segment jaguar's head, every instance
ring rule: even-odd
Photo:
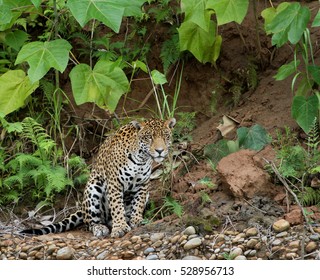
[[[171,144],[172,132],[173,127],[175,126],[176,122],[175,118],[171,118],[167,120],[152,119],[142,122],[133,121],[132,123],[137,130],[138,128],[138,136],[139,146],[143,153],[145,153],[152,157],[154,161],[158,162],[158,163],[162,162],[167,155]]]

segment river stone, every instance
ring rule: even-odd
[[[246,260],[248,259],[244,256],[242,255],[238,255],[240,256],[237,256],[233,259],[236,260]]]
[[[243,250],[241,248],[237,247],[235,248],[233,248],[230,253],[230,258],[233,259],[234,259],[239,256],[243,254]]]
[[[275,232],[282,232],[287,230],[291,227],[290,226],[289,222],[283,219],[281,219],[279,220],[274,223],[272,227]]]
[[[310,240],[314,241],[318,241],[320,239],[320,235],[316,233],[317,234],[313,234],[309,236]]]
[[[305,249],[307,253],[309,253],[315,250],[316,248],[317,250],[317,243],[313,241],[310,241],[307,245]]]
[[[254,249],[256,245],[259,241],[255,239],[250,239],[246,244],[248,248],[253,249]]]
[[[195,256],[186,256],[181,259],[183,260],[203,260],[199,257]]]
[[[57,253],[56,258],[59,260],[68,260],[72,259],[73,255],[73,249],[71,247],[67,246],[65,247],[64,247],[58,250]]]
[[[147,255],[155,251],[155,249],[151,247],[148,248],[144,250],[144,255]]]
[[[282,240],[280,239],[276,239],[272,242],[272,246],[279,246],[282,242]]]
[[[188,242],[184,244],[184,248],[185,250],[189,250],[197,247],[200,245],[201,245],[202,242],[200,238],[194,238],[188,241]]]
[[[166,233],[162,232],[160,233],[154,233],[150,236],[150,240],[153,242],[155,242],[164,238],[165,234]]]
[[[255,236],[258,234],[258,230],[255,228],[251,228],[247,229],[245,233],[246,235],[246,237],[250,237]]]
[[[190,226],[186,228],[183,232],[183,234],[188,235],[192,235],[196,234],[196,231],[194,227],[192,226]]]
[[[106,257],[108,253],[108,251],[103,251],[103,252],[99,254],[96,258],[98,260],[104,260]]]
[[[291,241],[288,246],[290,247],[288,248],[294,248],[292,249],[296,248],[299,248],[300,246],[300,240],[294,240],[296,241]]]
[[[158,260],[159,259],[158,255],[154,254],[150,255],[145,258],[148,260]]]

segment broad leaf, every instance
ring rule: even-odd
[[[266,145],[270,142],[270,138],[268,135],[267,131],[261,126],[257,124],[250,128],[244,127],[239,128],[237,131],[238,139],[240,148],[242,148],[254,150],[260,150]]]
[[[152,70],[151,72],[151,76],[154,83],[154,84],[158,85],[162,85],[168,82],[167,81],[167,80],[164,74],[163,74],[157,70]]]
[[[308,70],[311,74],[315,82],[319,85],[320,85],[320,66],[310,65],[309,67],[308,65]]]
[[[4,74],[0,78],[0,113],[6,115],[14,111],[23,106],[24,106],[26,98],[39,86],[38,82],[32,84],[29,79],[22,70],[10,70]]]
[[[282,65],[278,70],[276,75],[274,77],[275,79],[279,81],[279,80],[283,80],[290,76],[291,75],[297,70],[297,66],[300,64],[300,60],[296,60],[298,61],[293,61],[287,64]]]
[[[0,4],[0,25],[4,25],[10,23],[10,22],[12,18],[12,13],[10,7],[8,5]]]
[[[216,47],[220,47],[220,45],[215,46],[215,40],[216,36],[215,31],[216,30],[214,21],[210,21],[209,28],[208,32],[203,29],[196,24],[190,21],[188,22],[183,22],[178,30],[179,34],[180,51],[189,50],[200,62],[204,63],[209,62],[214,63],[217,56]]]
[[[115,109],[121,96],[128,91],[129,83],[125,74],[121,68],[108,61],[99,60],[92,70],[87,64],[81,64],[74,67],[70,73],[70,77],[72,86],[73,93],[75,100],[78,105],[88,102],[94,102],[100,107],[109,110],[113,112]]]
[[[313,27],[319,27],[320,25],[320,10],[319,10],[313,21],[312,26]]]
[[[213,163],[217,164],[222,158],[230,154],[230,150],[228,146],[228,141],[224,139],[222,139],[216,143],[207,145],[204,148],[204,156],[210,159]]]
[[[309,96],[311,97],[306,98],[303,96],[295,96],[293,100],[292,108],[292,117],[296,120],[299,125],[304,131],[306,133],[308,133],[312,127],[315,118],[318,117],[318,111],[319,103],[318,99],[316,95]]]
[[[271,15],[272,20],[268,19],[268,22],[265,26],[267,33],[274,33],[272,40],[273,45],[282,46],[288,39],[292,44],[296,44],[300,40],[302,35],[305,30],[310,19],[310,11],[307,7],[303,7],[298,3],[294,2],[289,4],[282,5],[281,8],[276,10],[276,14],[273,16]],[[263,15],[270,17],[270,12]]]
[[[28,34],[25,32],[21,30],[16,30],[7,34],[6,33],[5,42],[6,44],[17,51],[19,51],[28,38]]]
[[[212,13],[212,11],[206,9],[207,0],[182,0],[181,3],[181,11],[185,13],[185,17],[184,22],[189,21],[190,21],[196,24],[203,29],[203,30],[208,31],[209,27],[210,17]]]
[[[140,0],[77,0],[70,0],[66,3],[72,14],[82,27],[91,19],[96,19],[100,21],[117,33],[119,32],[120,27],[123,16],[138,16],[141,12],[141,6],[146,1]]]
[[[31,81],[34,82],[39,80],[48,72],[50,68],[54,68],[62,72],[65,70],[69,59],[69,51],[71,50],[71,46],[66,40],[58,39],[53,41],[41,42],[37,41],[24,45],[18,54],[15,64],[18,64],[24,61],[27,61],[30,67],[28,71],[29,76]]]
[[[215,10],[217,17],[218,26],[219,25],[221,25],[234,21],[240,24],[243,20],[247,12],[249,4],[249,0],[208,0],[207,7],[207,8]]]
[[[31,1],[36,8],[39,8],[42,1],[43,0],[31,0]]]

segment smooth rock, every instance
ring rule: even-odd
[[[305,250],[306,250],[307,253],[309,253],[317,249],[318,246],[316,242],[312,241],[310,241],[306,246]]]
[[[145,258],[148,260],[158,260],[159,259],[158,255],[154,254],[150,255]]]
[[[287,221],[283,219],[281,219],[277,221],[272,225],[273,230],[276,232],[280,232],[288,230],[290,227],[290,223]]]
[[[155,242],[164,238],[165,234],[166,233],[162,232],[160,233],[154,233],[150,236],[150,240],[153,242]]]
[[[279,246],[282,242],[282,240],[280,239],[276,239],[272,242],[272,246]]]
[[[74,251],[72,247],[66,246],[68,247],[64,247],[58,250],[57,253],[56,258],[59,260],[68,260],[72,259]]]
[[[201,245],[202,243],[201,239],[199,238],[194,238],[190,240],[185,244],[184,243],[184,248],[185,250],[189,250],[197,247]]]
[[[144,255],[147,255],[155,251],[155,249],[151,247],[148,248],[144,250]]]
[[[288,246],[290,247],[288,248],[299,248],[300,246],[300,240],[294,240],[296,241],[291,241]]]
[[[250,239],[246,244],[247,247],[251,249],[253,249],[259,241],[256,239]]]
[[[196,256],[186,256],[181,259],[183,260],[202,260],[202,259]]]
[[[243,250],[241,248],[237,247],[235,248],[233,248],[230,253],[230,259],[234,259],[238,256],[243,255]]]
[[[99,254],[96,258],[98,260],[104,260],[106,257],[108,253],[108,251],[103,251],[103,252]]]
[[[258,230],[255,228],[249,228],[245,233],[246,237],[250,237],[255,236],[258,234]]]
[[[246,260],[248,259],[244,256],[242,255],[238,255],[240,256],[237,256],[233,259],[236,260]]]
[[[289,234],[288,233],[287,231],[285,231],[278,233],[276,236],[276,238],[280,238],[285,237]]]
[[[315,233],[317,234],[313,234],[309,236],[310,240],[315,241],[319,241],[320,239],[320,234]]]
[[[192,235],[196,234],[196,231],[194,227],[192,226],[190,226],[186,228],[183,232],[183,234],[188,235]]]

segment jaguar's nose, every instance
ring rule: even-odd
[[[155,149],[156,152],[160,155],[163,153],[164,149]]]

